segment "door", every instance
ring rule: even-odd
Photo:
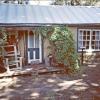
[[[28,34],[28,63],[32,63],[37,62],[41,63],[42,61],[42,56],[41,51],[42,53],[41,49],[42,51],[41,46],[41,34],[37,34],[31,31],[29,31]]]

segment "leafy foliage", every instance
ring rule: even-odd
[[[0,29],[0,45],[4,44],[6,42],[7,38],[7,34],[6,30],[2,29]]]
[[[50,26],[45,27],[43,26],[40,27],[35,27],[35,29],[34,29],[36,33],[38,33],[43,34],[41,35],[45,38],[49,38],[51,34],[48,33],[52,33],[54,31],[54,27]]]
[[[0,3],[10,3],[17,4],[15,3],[22,4],[28,4],[29,2],[29,0],[1,0]]]
[[[68,67],[73,71],[77,70],[79,68],[78,63],[78,57],[75,47],[75,41],[74,41],[72,33],[65,27],[56,27],[54,31],[51,36],[50,40],[53,42],[55,49],[55,54],[56,60],[60,63],[65,64],[63,65]]]
[[[94,6],[98,4],[99,4],[100,0],[56,0],[51,4],[56,5],[70,5],[74,6],[78,5],[81,6],[79,5],[86,6]]]

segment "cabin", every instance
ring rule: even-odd
[[[82,50],[82,48],[84,48],[85,56],[85,60],[88,61],[94,61],[98,58],[100,57],[99,54],[100,56],[100,7],[80,6],[61,6],[55,5],[57,6],[52,5],[48,6],[34,5],[27,5],[21,4],[23,5],[13,4],[0,4],[0,29],[4,29],[6,30],[8,35],[7,38],[7,44],[13,46],[11,45],[16,46],[17,50],[16,52],[19,53],[22,58],[23,58],[22,61],[24,65],[34,63],[43,63],[48,64],[48,60],[47,60],[49,52],[48,51],[49,42],[48,39],[43,39],[41,35],[41,34],[36,33],[35,29],[36,27],[47,26],[53,26],[65,25],[73,34],[75,41],[76,49],[79,54],[81,54]],[[11,47],[9,50],[12,49]]]

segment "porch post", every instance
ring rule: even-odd
[[[42,40],[40,32],[39,35],[39,43],[40,55],[40,64],[42,61]]]

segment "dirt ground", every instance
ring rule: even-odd
[[[36,76],[36,78],[33,76],[26,76],[22,77],[22,76],[11,78],[6,78],[0,79],[0,100],[100,100],[100,64],[90,64],[90,65],[82,67],[82,71],[79,73],[73,76],[68,75],[64,74],[48,74]]]

